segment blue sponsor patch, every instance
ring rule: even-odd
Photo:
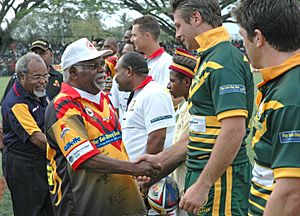
[[[115,131],[108,133],[98,137],[96,139],[90,140],[97,146],[95,147],[100,148],[104,146],[105,146],[114,142],[122,139],[122,136],[121,131]]]
[[[164,116],[160,116],[155,118],[151,120],[150,119],[151,124],[159,121],[167,119],[171,119],[172,117],[172,115],[166,115]]]
[[[297,131],[288,131],[280,132],[279,134],[280,142],[281,144],[290,143],[295,143],[300,142],[300,130],[295,130]]]
[[[220,86],[219,89],[220,95],[228,94],[231,93],[239,93],[246,94],[246,89],[244,85],[236,84],[228,84],[226,85]]]
[[[77,137],[73,138],[70,142],[66,142],[68,143],[64,146],[64,150],[67,151],[75,144],[79,142],[80,140],[81,142],[81,138],[80,137]]]

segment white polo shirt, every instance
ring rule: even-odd
[[[165,87],[167,87],[168,84],[170,80],[170,76],[169,67],[171,65],[172,61],[172,56],[165,52],[163,48],[160,48],[151,55],[152,56],[147,57],[147,62],[149,70],[149,75],[153,77],[153,80],[159,83]]]
[[[118,84],[115,79],[116,76],[114,76],[112,83],[112,87],[110,91],[109,97],[111,101],[112,105],[113,103],[114,108],[118,109],[119,117],[120,124],[122,124],[123,115],[126,110],[127,104],[127,103],[129,96],[130,92],[119,91]]]
[[[122,138],[126,148],[130,160],[133,161],[137,159],[140,156],[146,153],[146,149],[148,134],[158,129],[167,128],[166,138],[165,141],[164,148],[171,146],[175,127],[175,114],[172,101],[171,96],[167,89],[166,89],[155,81],[150,81],[144,88],[136,90],[134,95],[128,107],[126,112],[124,114],[122,126]]]

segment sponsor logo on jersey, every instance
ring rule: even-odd
[[[107,145],[122,139],[121,131],[114,131],[110,132],[101,136],[100,136],[95,139],[91,140],[91,142],[92,142],[97,146],[95,147],[100,148]]]
[[[62,126],[61,124],[61,131],[62,131],[60,135],[60,138],[63,139],[67,132],[70,131],[70,128],[67,128],[64,123]]]
[[[64,146],[64,150],[67,151],[75,144],[79,142],[80,140],[81,142],[81,138],[80,137],[77,137],[73,138],[70,142],[66,142],[68,143]]]
[[[280,132],[279,134],[280,142],[281,144],[290,143],[295,143],[300,142],[300,130],[297,130],[293,131],[288,131]]]
[[[219,87],[219,91],[220,95],[222,95],[232,93],[239,93],[246,94],[246,89],[244,85],[236,84],[226,84],[228,85],[223,85]]]

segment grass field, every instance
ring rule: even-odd
[[[0,162],[0,216],[11,216],[13,215],[11,201],[9,192],[7,188],[5,188],[3,194],[1,188],[4,185],[1,185],[2,173],[2,162]],[[1,99],[5,88],[9,80],[9,77],[0,77],[0,99]],[[248,154],[252,161],[253,161],[254,151],[253,153],[252,149],[250,145],[250,135],[247,140],[248,146]],[[256,74],[258,73],[254,74],[255,83],[256,83],[260,82],[261,78],[260,74]],[[2,117],[0,114],[0,121],[2,121]],[[255,95],[256,93],[256,87],[255,89]],[[0,155],[0,161],[1,159],[1,153]]]
[[[0,195],[0,216],[12,216],[13,214],[11,201],[10,194],[7,188],[5,187],[2,175],[2,154],[0,154]],[[11,77],[0,77],[0,99],[1,99],[5,88],[10,78]],[[0,115],[0,121],[2,121],[2,115]]]

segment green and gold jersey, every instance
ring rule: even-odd
[[[203,169],[209,158],[221,128],[220,120],[225,118],[237,116],[243,116],[247,119],[246,123],[247,131],[246,137],[249,132],[248,124],[252,114],[254,91],[253,77],[250,68],[249,64],[245,56],[229,42],[229,35],[224,27],[219,27],[200,35],[195,38],[201,47],[197,50],[200,55],[198,60],[199,66],[192,83],[189,94],[189,112],[191,116],[189,124],[190,141],[188,147],[188,151],[187,166],[190,171]],[[244,140],[237,156],[233,162],[233,165],[248,161]]]
[[[262,215],[266,203],[274,187],[275,180],[279,178],[294,177],[300,177],[300,86],[300,54],[296,54],[280,65],[268,68],[262,70],[263,82],[258,85],[259,90],[257,98],[257,103],[258,109],[254,120],[252,145],[256,154],[255,163],[253,173],[252,186],[250,198],[250,215]]]
[[[47,151],[48,167],[48,180],[53,208],[55,215],[68,216],[74,215],[79,216],[94,215],[113,216],[132,215],[139,216],[145,214],[145,208],[136,183],[131,176],[127,175],[109,174],[94,172],[80,168],[80,165],[92,157],[98,154],[104,155],[110,158],[121,160],[129,160],[123,143],[121,129],[117,116],[109,102],[109,100],[102,92],[96,102],[88,98],[82,97],[80,93],[68,84],[63,83],[61,91],[55,99],[48,106],[46,112],[46,131],[48,142]]]

